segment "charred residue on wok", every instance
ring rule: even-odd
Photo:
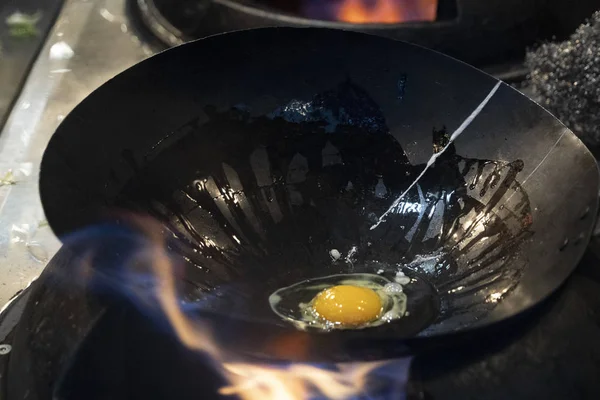
[[[400,144],[392,135],[378,106],[362,88],[349,80],[308,100],[291,100],[268,115],[256,116],[242,106],[227,110],[205,109],[208,121],[192,120],[145,155],[145,165],[132,165],[139,171],[120,196],[120,206],[150,213],[162,220],[175,239],[171,243],[198,271],[193,283],[201,293],[226,283],[240,297],[227,303],[234,307],[283,286],[308,278],[379,268],[390,269],[403,265],[423,276],[437,289],[438,315],[421,328],[431,324],[425,332],[435,332],[437,324],[466,324],[482,316],[517,285],[525,267],[516,257],[521,246],[531,234],[532,216],[528,197],[516,180],[524,162],[466,158],[459,155],[452,143],[377,229],[369,229],[423,169],[423,165],[412,165]],[[433,132],[433,153],[448,145],[449,135],[441,124]],[[328,252],[335,248],[346,256],[333,263]]]

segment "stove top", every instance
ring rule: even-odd
[[[0,178],[10,170],[13,176],[11,184],[0,183],[0,253],[3,257],[0,267],[0,304],[4,304],[36,278],[61,245],[47,226],[38,196],[38,173],[41,157],[49,139],[64,116],[98,86],[123,70],[162,49],[164,45],[149,37],[132,14],[131,3],[124,0],[66,0],[59,16],[0,135]],[[538,398],[600,398],[600,385],[596,384],[596,378],[600,372],[600,348],[596,343],[600,333],[600,274],[597,270],[600,260],[600,243],[593,242],[587,254],[575,273],[558,293],[535,310],[510,324],[486,334],[486,343],[477,342],[477,352],[473,351],[473,338],[457,338],[452,350],[426,352],[416,359],[412,369],[411,395],[417,398]],[[19,320],[30,291],[25,289],[0,315],[0,376],[12,377],[6,369],[10,358],[13,329]],[[6,398],[5,387],[0,389],[0,396]],[[0,385],[6,384],[7,379],[0,379]]]

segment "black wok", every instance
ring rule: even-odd
[[[51,227],[67,245],[61,256],[70,274],[46,272],[37,290],[86,314],[74,335],[80,339],[112,302],[105,288],[89,285],[61,298],[66,276],[77,275],[79,251],[95,249],[91,264],[105,274],[118,273],[110,265],[122,263],[124,249],[139,245],[140,230],[126,227],[127,214],[146,215],[161,222],[170,251],[184,261],[180,279],[183,299],[203,305],[197,316],[220,328],[220,340],[245,351],[272,358],[268,344],[284,335],[296,334],[295,328],[270,311],[267,299],[271,291],[307,279],[348,272],[391,273],[400,267],[419,284],[407,290],[410,316],[384,326],[354,331],[297,333],[308,339],[310,352],[289,357],[339,359],[348,357],[346,343],[360,343],[373,351],[371,344],[430,337],[482,327],[513,317],[544,299],[564,281],[582,256],[597,213],[598,172],[595,160],[581,142],[552,115],[514,89],[465,64],[426,49],[378,37],[335,30],[271,28],[220,35],[174,48],[132,67],[98,89],[69,114],[50,141],[41,166],[40,195]],[[433,153],[438,153],[437,161],[421,174]],[[375,357],[390,356],[380,348]]]

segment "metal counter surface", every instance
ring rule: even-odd
[[[47,225],[39,198],[38,189],[39,168],[42,156],[49,139],[60,122],[79,102],[100,85],[128,67],[153,54],[154,50],[142,42],[130,26],[125,0],[67,0],[36,61],[10,116],[0,135],[0,306],[4,304],[39,275],[49,260],[60,247],[60,243]]]

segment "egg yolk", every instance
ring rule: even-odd
[[[324,290],[318,293],[313,300],[313,309],[323,318],[330,322],[338,323],[343,325],[354,326],[365,324],[376,319],[382,311],[382,303],[378,294],[371,289],[367,288],[349,285],[339,285]]]

